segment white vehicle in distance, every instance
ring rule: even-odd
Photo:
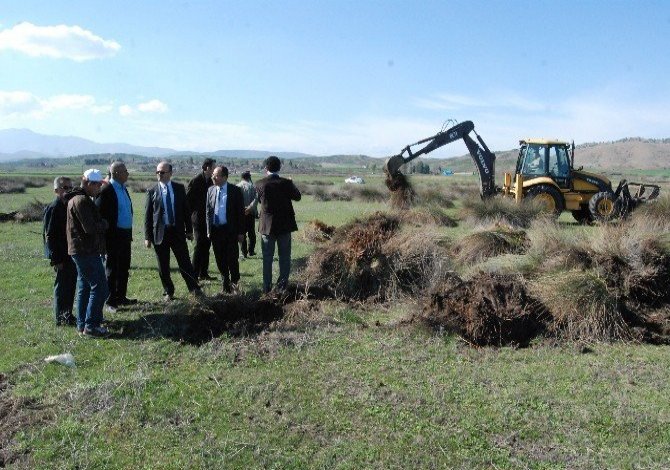
[[[363,178],[356,176],[352,176],[345,179],[345,183],[350,184],[364,184],[365,182]]]

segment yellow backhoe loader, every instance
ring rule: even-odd
[[[520,148],[514,174],[505,173],[502,187],[495,186],[495,154],[489,150],[483,140],[475,131],[473,121],[464,121],[433,136],[409,145],[398,154],[389,158],[384,169],[393,178],[404,164],[445,145],[460,139],[464,141],[478,172],[480,180],[480,193],[483,199],[499,194],[514,198],[518,202],[528,198],[540,201],[546,208],[557,216],[566,210],[571,211],[575,219],[581,223],[596,221],[607,221],[628,215],[637,205],[655,199],[661,190],[657,185],[620,181],[615,191],[610,180],[604,176],[589,172],[574,167],[574,145],[563,141],[540,139],[526,139],[520,141]],[[476,136],[476,141],[470,136],[471,132]],[[422,148],[413,149],[424,144]]]

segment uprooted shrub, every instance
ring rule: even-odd
[[[432,328],[458,334],[468,342],[479,346],[490,345],[500,346],[507,345],[526,345],[534,338],[544,331],[548,315],[543,305],[527,293],[524,280],[521,276],[481,273],[466,281],[462,280],[455,274],[451,274],[431,291],[421,311],[413,320],[427,324]]]
[[[464,200],[460,215],[461,218],[468,221],[472,225],[487,225],[499,223],[510,225],[516,228],[529,228],[533,220],[544,217],[550,217],[541,204],[534,201],[525,200],[519,204],[515,202],[513,198],[499,197],[483,199],[477,198]]]
[[[441,274],[446,261],[443,250],[437,242],[437,238],[428,230],[418,231],[402,231],[399,218],[382,212],[378,212],[366,219],[357,219],[350,223],[337,229],[333,237],[310,256],[305,273],[308,283],[318,285],[328,289],[337,297],[361,300],[370,298],[381,301],[397,298],[403,294],[415,293],[422,290]]]
[[[310,243],[322,243],[332,238],[336,228],[326,224],[320,220],[314,219],[303,226],[300,233],[301,233],[302,239]]]
[[[385,183],[387,187],[391,192],[391,197],[389,201],[391,208],[395,209],[404,210],[408,209],[416,203],[417,194],[416,193],[408,178],[403,174],[398,172],[394,175],[386,175]]]
[[[397,215],[403,223],[411,224],[416,226],[433,225],[444,227],[455,227],[458,225],[456,221],[448,215],[443,208],[434,204],[426,206],[421,206],[402,211],[398,211]]]
[[[13,213],[14,220],[21,223],[39,221],[43,220],[44,210],[47,204],[41,202],[37,200],[35,200],[27,204],[17,211]]]
[[[638,207],[632,214],[633,221],[644,221],[641,223],[649,223],[649,219],[653,220],[658,222],[665,226],[666,230],[670,229],[670,194],[666,193],[651,201]],[[647,222],[643,219],[648,219]]]
[[[520,254],[525,252],[528,244],[528,240],[524,231],[515,229],[509,226],[497,225],[493,229],[489,230],[476,231],[458,240],[453,246],[451,251],[454,257],[461,265],[465,265],[480,262],[486,259],[504,254]]]
[[[527,252],[530,262],[535,266],[535,270],[540,273],[553,272],[576,268],[586,269],[592,267],[593,250],[587,236],[583,231],[567,230],[559,226],[557,222],[550,218],[540,218],[532,222],[530,227],[526,232],[528,240],[528,248]]]
[[[607,281],[597,271],[573,269],[562,273],[559,277],[553,274],[541,276],[530,283],[530,291],[540,299],[552,315],[553,320],[549,326],[549,331],[558,338],[576,341],[609,341],[634,339],[632,331],[624,317],[625,307],[621,297],[609,287]]]

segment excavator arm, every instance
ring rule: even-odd
[[[442,131],[435,135],[407,146],[398,154],[389,158],[385,166],[386,172],[392,177],[397,174],[403,165],[419,157],[462,138],[478,171],[480,180],[480,193],[483,198],[492,197],[497,191],[495,184],[495,154],[490,151],[482,139],[474,130],[474,124],[470,121],[463,121],[446,130]],[[411,149],[422,144],[427,144],[415,151]],[[475,134],[477,142],[470,135],[471,131]]]

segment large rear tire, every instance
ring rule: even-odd
[[[531,187],[527,192],[525,197],[531,200],[536,201],[543,205],[547,212],[551,212],[557,218],[561,214],[564,209],[564,204],[563,197],[559,190],[552,186],[543,184],[541,185]]]
[[[589,210],[594,220],[601,222],[608,222],[619,218],[621,211],[621,201],[616,199],[614,193],[607,191],[602,191],[593,195],[589,201]]]

